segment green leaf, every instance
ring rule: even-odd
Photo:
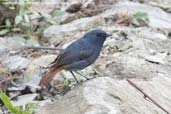
[[[27,110],[28,111],[32,114],[35,114],[37,109],[38,109],[39,105],[38,107],[38,104],[34,103],[28,103],[30,104],[26,104],[25,109],[22,110]]]
[[[31,114],[26,110],[21,110],[18,108],[14,106],[13,105],[11,102],[10,98],[4,93],[0,90],[0,100],[2,100],[2,101],[5,105],[11,112],[11,114]]]
[[[22,114],[31,114],[29,112],[24,110],[23,112],[22,110]]]
[[[136,20],[140,20],[147,21],[148,19],[148,14],[144,12],[138,12],[133,15],[133,16]]]
[[[13,113],[16,114],[20,114],[20,111],[17,107],[13,106],[9,98],[6,94],[1,91],[0,92],[0,98],[8,109]]]
[[[23,19],[23,17],[19,15],[15,17],[15,25],[18,25]]]
[[[0,36],[7,34],[10,30],[8,29],[4,29],[0,31]]]

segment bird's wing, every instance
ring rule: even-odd
[[[91,49],[76,50],[68,50],[64,52],[57,57],[52,64],[51,68],[52,67],[58,67],[64,65],[70,64],[74,62],[86,59],[90,57],[94,53],[94,49],[92,48],[93,49],[89,48]]]
[[[58,67],[64,65],[70,64],[76,61],[79,61],[87,58],[91,56],[93,55],[91,54],[93,54],[95,50],[94,49],[94,45],[90,44],[87,40],[83,39],[80,39],[74,42],[61,52],[59,56],[53,61],[55,62],[52,62],[52,66],[50,67]]]

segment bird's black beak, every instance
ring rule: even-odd
[[[107,34],[107,37],[113,36],[111,34]]]

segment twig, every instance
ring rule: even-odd
[[[29,49],[38,50],[42,49],[43,50],[60,50],[58,51],[62,50],[62,49],[50,47],[40,46],[20,46],[22,47],[12,48],[14,49],[0,51],[0,58],[1,56],[1,55],[5,55],[5,53],[9,53],[13,54],[14,55],[20,53],[21,51]],[[1,61],[1,57],[0,59]],[[13,53],[11,53],[11,52],[12,52]]]
[[[40,49],[53,50],[60,50],[62,49],[50,47],[38,46],[24,46],[21,48],[26,49]]]
[[[162,110],[168,114],[171,114],[171,113],[170,113],[164,108],[153,99],[139,87],[134,83],[130,80],[128,78],[127,80],[130,84],[141,92],[144,96],[144,98],[147,98],[154,104]]]

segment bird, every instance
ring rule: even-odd
[[[56,74],[62,70],[66,70],[71,72],[73,75],[75,79],[77,79],[76,78],[73,73],[83,69],[89,66],[94,63],[99,56],[100,53],[104,43],[107,37],[111,36],[111,35],[100,29],[93,29],[95,30],[88,31],[84,36],[70,44],[69,46],[62,50],[61,51],[60,53],[52,63],[50,63],[50,71],[43,76],[43,77],[40,81],[39,85],[43,86],[47,86]],[[77,80],[76,80],[77,82],[79,81]]]

